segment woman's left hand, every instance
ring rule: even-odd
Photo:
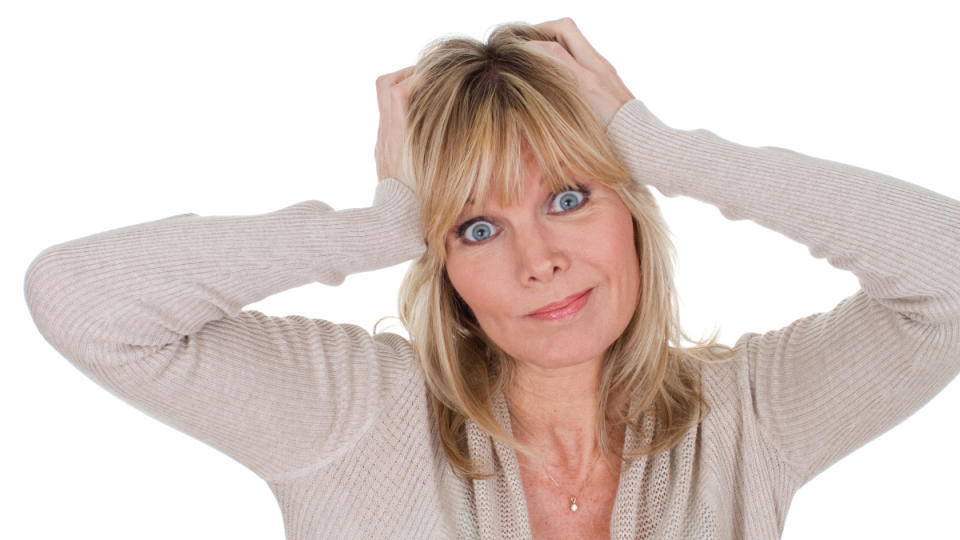
[[[594,111],[602,126],[606,127],[623,104],[635,98],[622,81],[613,66],[592,47],[571,18],[563,18],[534,25],[558,41],[532,41],[536,46],[540,47],[572,72],[583,96]]]

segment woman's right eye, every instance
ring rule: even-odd
[[[468,244],[477,243],[484,241],[491,237],[496,233],[496,229],[490,222],[478,220],[462,226],[457,237],[465,237]]]

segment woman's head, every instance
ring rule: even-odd
[[[635,423],[642,412],[656,405],[669,414],[671,426],[696,414],[690,376],[682,355],[670,354],[668,340],[678,337],[675,296],[672,283],[673,247],[655,201],[647,188],[633,181],[569,74],[528,41],[552,39],[532,26],[513,23],[496,27],[485,43],[461,36],[433,41],[423,52],[414,70],[421,83],[410,95],[405,173],[415,180],[427,250],[410,268],[401,290],[400,316],[408,330],[433,398],[439,431],[447,456],[459,472],[477,476],[463,448],[462,427],[468,417],[495,437],[521,451],[528,451],[498,426],[489,408],[492,395],[507,386],[519,363],[528,362],[550,368],[603,358],[600,386],[601,445],[606,445],[608,423]],[[572,318],[549,321],[526,316],[533,310],[589,289],[584,307]]]
[[[469,205],[447,233],[445,242],[446,276],[465,306],[463,316],[475,321],[484,335],[512,358],[518,366],[531,365],[548,369],[601,361],[608,347],[623,331],[635,311],[639,296],[639,270],[633,217],[616,192],[597,180],[580,177],[575,188],[563,188],[556,194],[542,181],[539,167],[531,155],[522,171],[523,197],[516,203],[503,208],[492,196],[476,214]],[[580,299],[565,311],[542,312],[547,305],[562,303],[578,294]]]

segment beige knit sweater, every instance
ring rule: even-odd
[[[307,201],[258,216],[207,216],[185,214],[104,232],[50,247],[34,259],[25,278],[25,296],[39,331],[58,351],[93,380],[140,410],[221,450],[262,477],[278,498],[288,539],[344,538],[529,538],[527,511],[515,455],[468,423],[470,455],[505,470],[502,478],[464,483],[453,474],[439,449],[428,407],[427,392],[407,340],[390,332],[372,336],[359,327],[298,316],[276,317],[241,308],[273,294],[311,282],[339,285],[346,275],[400,263],[423,253],[415,198],[403,184],[389,178],[379,183],[372,207],[337,211],[319,201]],[[610,528],[613,538],[778,539],[794,491],[830,465],[907,418],[946,386],[960,369],[960,201],[882,174],[773,147],[742,147],[705,130],[683,131],[662,125],[638,99],[621,107],[607,131],[636,181],[654,186],[666,196],[685,195],[716,206],[729,219],[749,219],[808,246],[812,255],[855,274],[863,287],[830,311],[804,317],[777,331],[744,334],[736,343],[737,361],[703,368],[703,383],[712,414],[674,449],[623,468]],[[501,423],[510,429],[505,400],[498,394],[494,409]],[[626,446],[649,436],[649,426],[627,434]]]

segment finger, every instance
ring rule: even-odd
[[[415,66],[411,65],[400,70],[382,75],[376,79],[376,85],[378,101],[378,105],[381,112],[381,118],[385,112],[389,111],[392,91],[396,85],[405,81],[409,81],[410,77],[414,70]]]
[[[567,68],[577,78],[580,72],[584,67],[559,43],[551,41],[531,41],[530,43],[544,52],[559,63],[563,67]]]
[[[405,122],[408,106],[409,97],[411,92],[412,86],[416,81],[415,77],[409,75],[395,84],[388,90],[390,102],[390,113],[395,120]]]
[[[389,88],[395,85],[401,81],[409,77],[413,73],[415,66],[411,65],[399,70],[378,77],[376,82],[378,88]]]
[[[571,18],[562,18],[556,20],[548,21],[534,25],[561,43],[575,59],[586,67],[595,71],[604,67],[606,61],[590,44]]]
[[[408,73],[404,74],[404,78],[395,83],[393,87],[394,92],[401,94],[405,99],[410,93],[411,89],[415,87],[418,83],[420,78],[418,74],[414,73],[413,66],[410,66]]]
[[[390,113],[394,121],[400,121],[405,123],[405,119],[407,110],[407,92],[401,89],[400,89],[399,85],[394,87],[394,91],[391,92],[390,96],[391,104]]]
[[[599,56],[599,54],[591,45],[570,17],[563,18],[544,22],[535,26],[563,44],[569,50],[573,56],[577,57],[593,55]]]

